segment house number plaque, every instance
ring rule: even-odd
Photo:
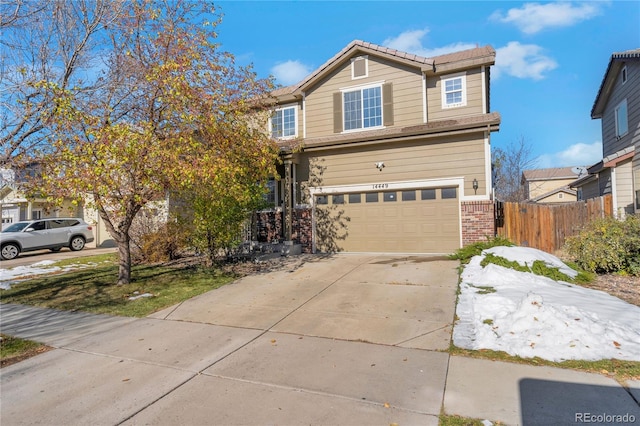
[[[377,184],[373,184],[372,187],[374,189],[387,189],[389,188],[389,184],[387,183],[381,183]]]

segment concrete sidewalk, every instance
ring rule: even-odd
[[[640,383],[630,383],[634,390],[626,390],[609,377],[552,368],[501,363],[448,355],[457,286],[456,262],[430,257],[403,257],[379,255],[344,255],[314,259],[295,270],[253,275],[142,319],[120,318],[63,312],[12,305],[0,305],[1,332],[37,340],[57,349],[0,370],[1,424],[186,424],[401,424],[438,425],[438,415],[443,412],[514,424],[575,424],[576,413],[633,415],[640,422],[640,409],[632,394],[639,400]]]

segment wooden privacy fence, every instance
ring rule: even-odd
[[[583,226],[594,219],[613,215],[612,195],[604,196],[583,201],[561,204],[539,204],[523,202],[519,203],[511,202],[497,202],[496,209],[496,229],[497,235],[504,237],[521,246],[531,247],[552,253],[562,248],[567,237],[577,234]]]

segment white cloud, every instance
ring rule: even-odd
[[[475,48],[477,44],[459,42],[436,48],[428,48],[424,46],[422,40],[428,33],[430,29],[426,28],[421,30],[412,30],[406,31],[395,37],[388,38],[383,41],[382,45],[387,47],[405,52],[414,54],[425,57],[432,57],[454,52],[464,50]]]
[[[570,146],[564,150],[559,152],[548,154],[544,154],[536,159],[537,167],[542,168],[558,167],[577,166],[589,166],[594,164],[602,159],[602,142],[595,142],[590,144],[582,143],[577,143]]]
[[[520,8],[509,9],[505,16],[499,11],[494,12],[489,19],[505,23],[513,23],[523,32],[527,34],[533,34],[547,28],[560,27],[568,27],[598,15],[600,12],[600,5],[597,3],[580,3],[576,4],[571,2],[558,2],[545,4],[533,3],[527,3]]]
[[[311,67],[296,60],[290,60],[278,64],[271,68],[271,72],[276,78],[278,82],[286,86],[297,83],[304,79],[311,71]]]
[[[536,80],[544,79],[544,73],[557,68],[558,64],[551,58],[546,56],[541,53],[543,49],[539,46],[532,44],[521,44],[518,42],[512,41],[503,47],[496,49],[496,62],[492,72],[492,77],[497,78],[503,73],[509,75],[519,78],[530,78]]]

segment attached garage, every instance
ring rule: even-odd
[[[418,253],[450,253],[461,247],[459,187],[454,186],[448,187],[385,189],[370,191],[341,193],[337,192],[316,195],[314,216],[316,243],[316,250],[321,251]]]

